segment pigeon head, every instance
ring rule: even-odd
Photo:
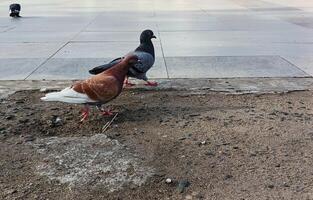
[[[143,43],[150,42],[152,38],[156,38],[156,37],[153,32],[154,31],[147,29],[149,30],[145,30],[141,33],[140,38],[140,42]]]

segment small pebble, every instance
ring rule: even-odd
[[[55,123],[60,123],[62,121],[61,118],[58,117],[55,119]]]
[[[169,178],[168,178],[164,181],[169,184],[170,183],[172,183],[172,180]]]
[[[13,115],[8,115],[10,116],[6,116],[5,119],[7,120],[11,120],[15,118],[15,116]]]
[[[189,114],[190,117],[193,117],[200,116],[200,114],[196,113],[194,114]]]
[[[252,152],[251,154],[250,152],[250,157],[254,157],[258,155],[257,154]]]
[[[214,153],[211,151],[207,151],[205,154],[205,155],[210,156],[214,156]]]
[[[192,200],[193,197],[190,195],[186,195],[185,199],[188,200]]]
[[[178,187],[177,188],[179,193],[183,193],[186,187],[188,187],[190,184],[191,183],[187,180],[182,180],[178,182]]]
[[[50,127],[55,127],[64,125],[63,124],[61,118],[57,116],[53,116],[51,120],[47,122],[50,124]]]
[[[233,178],[233,176],[229,174],[227,174],[224,178],[224,180],[227,180]]]
[[[23,119],[20,119],[19,122],[24,124],[25,123],[29,122],[29,119],[27,118]]]
[[[41,87],[40,92],[46,92],[47,90],[47,88],[42,88]]]

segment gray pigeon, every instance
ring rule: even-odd
[[[14,3],[16,4],[12,4],[9,6],[10,12],[10,16],[13,17],[20,17],[19,13],[20,13],[21,8],[20,4],[18,4]]]
[[[127,75],[128,77],[132,77],[143,80],[147,82],[145,85],[153,86],[157,86],[157,83],[155,82],[148,81],[148,79],[146,75],[147,71],[152,67],[155,61],[155,56],[153,43],[152,43],[151,39],[156,37],[153,32],[154,31],[149,30],[145,30],[141,33],[140,38],[140,44],[134,51],[129,53],[129,54],[133,54],[137,56],[138,58],[138,62],[132,66],[129,70]],[[89,71],[90,74],[94,74],[95,75],[100,73],[110,68],[121,61],[124,57],[120,57],[113,60],[109,63],[102,65],[96,67],[90,70]],[[134,85],[128,82],[128,78],[126,78],[125,84],[130,85]]]

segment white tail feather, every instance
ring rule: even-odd
[[[46,101],[57,101],[69,103],[75,103],[80,104],[89,103],[93,103],[97,102],[91,99],[85,94],[79,93],[73,90],[72,88],[68,87],[59,92],[54,92],[46,94],[45,97],[42,97],[41,100]]]

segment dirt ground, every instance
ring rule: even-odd
[[[101,128],[113,117],[103,117],[94,109],[88,121],[82,124],[78,123],[81,106],[49,102],[41,102],[39,98],[45,94],[38,91],[19,91],[0,103],[0,199],[148,199],[313,199],[313,100],[311,91],[296,92],[281,94],[263,94],[233,95],[213,92],[165,91],[128,90],[109,105],[119,113],[109,128],[103,134]]]

